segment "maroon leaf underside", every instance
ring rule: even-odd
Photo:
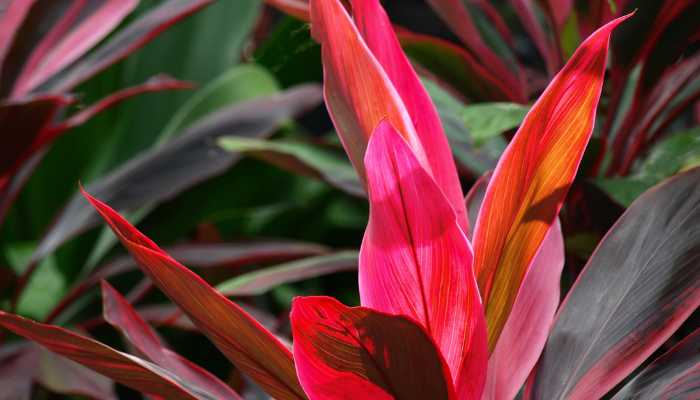
[[[268,97],[225,108],[195,123],[175,139],[162,146],[143,152],[102,178],[87,185],[87,190],[122,211],[144,206],[154,206],[207,179],[224,172],[241,158],[240,154],[223,150],[215,143],[218,137],[228,135],[262,138],[270,135],[284,122],[318,104],[321,99],[320,91],[314,84],[293,88],[281,94]],[[32,265],[78,234],[98,224],[100,219],[87,205],[82,197],[76,194],[57,218],[54,224],[43,237],[32,258]]]

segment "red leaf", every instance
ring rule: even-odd
[[[455,399],[454,389],[449,378],[449,372],[434,343],[421,327],[407,318],[389,315],[362,307],[349,308],[330,297],[306,297],[295,299],[292,306],[291,321],[294,340],[294,353],[300,381],[311,399],[401,399]]]
[[[256,381],[272,396],[279,399],[303,399],[305,396],[297,380],[291,355],[282,343],[237,305],[219,293],[198,276],[165,253],[153,242],[137,230],[111,208],[83,191],[84,195],[107,222],[121,242],[134,257],[144,273],[175,303],[179,306],[212,342],[240,369]]]
[[[408,145],[387,122],[382,122],[372,136],[365,161],[367,166],[370,204],[370,217],[360,253],[360,294],[363,305],[387,313],[408,316],[419,322],[436,342],[450,369],[458,395],[477,397],[481,392],[485,376],[487,354],[483,313],[477,287],[471,267],[472,255],[470,244],[457,222],[455,213],[440,189],[418,162]]]
[[[121,295],[105,281],[101,281],[104,319],[115,328],[120,330],[133,346],[154,363],[173,373],[182,380],[208,393],[212,398],[221,399],[242,399],[238,394],[212,374],[168,349],[160,339],[155,331],[144,321]]]
[[[368,141],[373,131],[381,120],[387,119],[409,143],[425,167],[429,169],[425,152],[420,143],[410,116],[399,94],[379,62],[368,48],[344,7],[338,0],[311,0],[310,5],[312,34],[321,44],[324,73],[324,91],[326,104],[332,119],[347,153],[362,181],[366,182],[366,173],[363,160]]]
[[[485,305],[489,331],[489,348],[493,349],[510,312],[520,286],[530,264],[558,212],[575,175],[591,134],[604,76],[609,38],[613,29],[627,17],[622,17],[603,27],[585,41],[551,83],[529,112],[510,144],[501,157],[488,187],[474,233],[475,269]]]
[[[56,326],[38,323],[15,315],[0,311],[0,326],[28,339],[36,342],[50,350],[85,366],[120,383],[147,394],[163,396],[168,399],[204,400],[194,392],[154,365],[138,358],[116,350],[92,339]]]

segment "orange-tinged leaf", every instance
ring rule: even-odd
[[[197,275],[173,259],[111,208],[83,191],[84,195],[107,222],[122,243],[133,256],[145,274],[175,303],[182,309],[193,322],[236,366],[253,379],[275,399],[306,399],[297,379],[291,353],[283,344],[239,306],[222,295]]]
[[[462,191],[452,153],[436,108],[414,69],[403,51],[386,13],[377,0],[351,0],[353,15],[358,28],[368,46],[379,62],[399,94],[412,122],[421,145],[425,151],[428,163],[428,169],[454,209],[461,227],[467,231],[466,213]]]
[[[423,165],[429,169],[425,155],[408,112],[393,84],[362,38],[343,5],[337,0],[310,0],[310,11],[313,36],[321,43],[324,74],[324,92],[326,104],[332,119],[351,161],[364,182],[366,177],[363,159],[369,138],[379,122],[385,119],[406,139]]]
[[[509,314],[523,278],[560,208],[575,175],[591,134],[604,76],[610,34],[627,16],[613,21],[598,30],[584,42],[553,80],[525,118],[523,123],[499,161],[487,190],[474,232],[475,270],[485,305],[489,337],[489,348],[493,349]]]

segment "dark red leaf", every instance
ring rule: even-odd
[[[640,400],[671,399],[682,398],[688,399],[700,397],[700,355],[700,328],[688,336],[650,364],[629,382],[614,396],[613,400],[635,399]],[[685,385],[689,382],[691,386]]]
[[[83,191],[83,194],[108,223],[122,243],[137,261],[142,270],[173,302],[177,304],[200,329],[239,369],[251,377],[272,396],[278,399],[306,399],[305,395],[298,383],[291,354],[283,344],[239,306],[226,298],[198,276],[165,253],[153,242],[137,230],[111,208]]]
[[[208,398],[198,394],[182,382],[164,370],[146,361],[125,353],[118,351],[92,339],[75,333],[60,327],[39,323],[8,313],[0,311],[0,326],[28,339],[36,342],[50,350],[85,366],[116,381],[146,394],[161,396],[168,399],[203,400]]]
[[[67,91],[142,47],[172,25],[191,14],[210,4],[213,0],[169,0],[162,3],[117,33],[108,41],[93,52],[77,62],[55,80],[49,81],[43,89],[54,91]]]
[[[569,398],[574,399],[599,398],[616,385],[644,361],[667,339],[700,304],[700,190],[700,169],[696,168],[670,179],[639,197],[609,231],[592,256],[560,308],[538,367],[531,382],[531,399]]]
[[[17,78],[11,94],[13,98],[24,96],[58,72],[82,56],[113,30],[138,4],[138,0],[104,0],[100,2],[90,4],[84,1],[72,1],[69,7],[60,14],[60,18],[42,38],[33,46],[31,54],[23,64],[21,72]]]
[[[224,172],[240,159],[240,155],[223,150],[216,143],[216,139],[223,135],[239,135],[245,137],[264,137],[273,133],[282,122],[320,103],[321,93],[316,86],[301,86],[281,94],[225,108],[216,112],[192,125],[176,138],[166,144],[140,154],[99,180],[88,185],[88,191],[109,202],[118,209],[125,210],[148,205],[153,206],[173,197],[182,191],[206,179]],[[43,238],[32,258],[33,262],[39,260],[76,235],[98,224],[99,218],[80,195],[75,195]]]

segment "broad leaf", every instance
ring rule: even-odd
[[[434,340],[445,358],[460,396],[476,396],[481,393],[485,376],[487,353],[485,338],[486,331],[479,294],[471,267],[472,253],[470,244],[458,224],[456,215],[440,188],[422,167],[404,140],[387,122],[382,122],[372,136],[365,160],[369,188],[370,216],[360,252],[359,283],[362,304],[376,310],[393,314],[409,316],[420,323]]]
[[[700,162],[700,128],[696,128],[689,131],[674,134],[654,146],[650,151],[648,155],[629,176],[616,178],[602,178],[595,180],[595,184],[608,194],[614,200],[627,208],[635,199],[645,191],[663,180],[684,169],[692,167]]]
[[[420,326],[408,318],[381,313],[365,307],[350,308],[329,297],[301,297],[294,300],[290,317],[294,341],[294,355],[300,381],[311,399],[451,399],[456,398],[446,365],[432,340]]]
[[[561,307],[531,385],[532,398],[539,399],[569,398],[574,399],[599,398],[616,385],[653,353],[683,322],[700,304],[700,172],[697,168],[673,178],[647,192],[635,201],[605,236],[567,296]]]
[[[519,126],[522,122],[528,111],[528,107],[513,103],[481,103],[465,106],[462,112],[462,116],[466,128],[477,145],[481,145],[487,140]]]
[[[487,190],[474,233],[475,270],[484,301],[489,332],[489,348],[493,349],[510,312],[520,286],[530,264],[555,218],[572,183],[592,131],[595,114],[603,83],[609,38],[612,30],[625,19],[620,18],[600,29],[585,41],[551,83],[530,111],[498,163]]]
[[[284,345],[242,309],[222,295],[198,276],[165,253],[153,242],[137,230],[111,208],[84,192],[85,196],[108,223],[122,243],[137,261],[143,272],[175,303],[179,306],[200,329],[239,369],[247,374],[259,384],[272,396],[279,399],[305,399],[305,394],[301,389],[297,380],[291,355]]]

